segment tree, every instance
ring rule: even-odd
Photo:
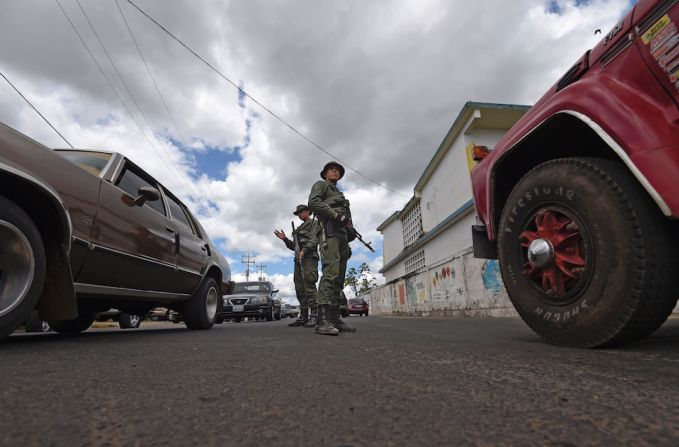
[[[347,273],[346,273],[344,286],[346,287],[350,286],[355,295],[359,295],[358,294],[359,274],[356,269],[352,267],[348,269]]]
[[[377,287],[377,284],[372,275],[369,267],[366,263],[362,263],[359,268],[359,274],[360,282],[359,280],[360,287],[358,287],[358,294],[356,295],[367,293],[372,289]]]

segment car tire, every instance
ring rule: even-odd
[[[241,323],[243,319],[242,317],[236,317],[232,320],[236,323]]]
[[[78,310],[79,314],[76,319],[68,320],[57,320],[49,321],[50,327],[56,332],[65,335],[76,335],[88,329],[94,321],[94,312],[86,308],[79,306]]]
[[[589,158],[571,158],[549,161],[533,169],[520,180],[507,199],[498,230],[498,248],[502,275],[508,294],[518,313],[534,331],[550,342],[559,345],[590,348],[621,345],[641,339],[656,330],[670,314],[679,296],[679,265],[677,253],[676,231],[622,164],[608,160]]]
[[[217,316],[215,319],[214,323],[216,324],[220,324],[224,323],[224,317],[222,316]]]
[[[140,316],[131,314],[124,313],[120,313],[118,322],[121,329],[135,329],[139,327],[141,323],[142,319]]]
[[[275,311],[273,305],[272,305],[270,309],[268,311],[266,315],[266,321],[274,321],[275,317]]]
[[[37,333],[48,332],[51,330],[48,322],[41,320],[37,310],[33,310],[29,315],[29,317],[25,323],[25,328],[26,332],[31,333]]]
[[[211,328],[214,324],[217,315],[218,307],[218,303],[221,298],[217,282],[212,277],[207,277],[192,298],[184,304],[184,309],[183,313],[184,321],[188,329],[193,330],[206,330]]]
[[[46,267],[46,256],[43,241],[37,228],[27,213],[13,202],[0,196],[0,245],[3,249],[0,282],[0,339],[5,338],[27,319],[38,301],[43,289]]]
[[[282,316],[281,318],[281,311],[279,310],[275,315],[275,320],[281,320]]]

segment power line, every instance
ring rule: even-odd
[[[373,183],[393,193],[407,198],[409,197],[382,184],[350,166],[325,149],[319,144],[312,140],[281,117],[252,96],[237,84],[221,72],[187,45],[181,40],[138,6],[131,0],[126,0],[142,14],[192,54],[239,91],[239,93],[247,97],[267,112],[276,119],[313,146],[318,149],[360,176]]]
[[[242,263],[246,265],[246,281],[249,281],[250,271],[250,265],[256,265],[256,262],[255,255],[252,255],[248,252],[246,256],[243,257],[242,262]]]
[[[178,168],[165,148],[158,138],[149,122],[123,77],[106,48],[104,44],[85,11],[80,2],[80,0],[75,0],[105,54],[122,83],[124,87],[148,128],[151,129],[152,134],[158,145],[165,154],[172,165],[180,181],[190,190],[198,197],[200,196],[193,187],[193,184],[189,181],[187,182],[182,175],[182,173]]]
[[[188,147],[186,140],[176,121],[174,116],[169,107],[147,62],[131,28],[120,5],[118,0],[115,0],[116,5],[121,17],[125,24],[129,34],[145,67],[148,74],[154,85],[155,89],[159,96],[182,143],[186,147]],[[214,203],[218,203],[212,190],[208,181],[206,185]]]
[[[1,71],[0,76],[5,79],[5,80],[19,95],[47,124],[64,140],[69,147],[74,148],[68,140],[54,127],[51,123],[21,92]]]
[[[55,0],[67,21],[76,35],[99,70],[109,86],[116,96],[125,110],[134,122],[149,146],[150,146],[163,161],[168,170],[171,169],[165,160],[152,143],[148,137],[137,119],[127,105],[120,94],[115,87],[103,68],[99,63],[70,18],[61,4],[59,0]]]

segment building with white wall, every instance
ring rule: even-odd
[[[470,174],[473,163],[470,153],[473,146],[486,146],[492,149],[498,141],[528,110],[529,106],[468,102],[463,107],[415,186],[413,196],[400,211],[396,211],[376,229],[383,234],[383,255],[384,265],[380,272],[385,276],[387,284],[371,293],[372,313],[446,315],[451,310],[510,307],[502,286],[497,262],[477,260],[471,256],[471,228],[475,221]]]

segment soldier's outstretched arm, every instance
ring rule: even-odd
[[[325,181],[317,181],[313,186],[309,198],[308,205],[312,212],[314,212],[318,217],[326,219],[334,219],[336,214],[334,210],[327,204],[324,201],[327,186]]]

